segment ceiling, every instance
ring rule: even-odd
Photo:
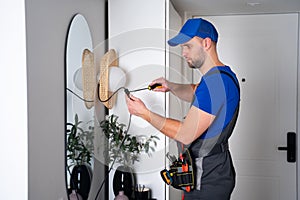
[[[281,13],[300,12],[300,0],[171,0],[175,8],[182,17],[186,16],[188,17],[196,15],[218,15],[239,14],[251,14],[274,13]]]

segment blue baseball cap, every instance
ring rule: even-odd
[[[176,36],[169,40],[168,39],[168,44],[171,46],[176,46],[187,42],[191,39],[196,36],[200,37],[204,39],[208,37],[209,38],[213,41],[217,43],[218,39],[218,34],[216,28],[209,22],[208,21],[201,18],[194,18],[192,19],[188,19],[183,26],[180,31]]]

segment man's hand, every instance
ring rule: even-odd
[[[166,92],[170,91],[169,84],[169,80],[168,82],[165,78],[161,77],[160,78],[153,80],[151,84],[150,82],[150,86],[154,85],[155,84],[161,84],[161,87],[157,87],[153,89],[153,91],[162,92]]]
[[[148,116],[149,111],[141,99],[137,98],[130,94],[130,99],[127,95],[126,97],[126,101],[128,109],[130,114],[135,115],[139,117],[144,118]]]
[[[184,84],[171,82],[162,77],[159,78],[154,80],[149,85],[151,86],[158,83],[161,84],[161,87],[154,88],[153,91],[160,92],[171,92],[176,96],[183,100],[188,102],[192,102],[194,96],[194,92],[196,88],[196,85],[194,84]]]

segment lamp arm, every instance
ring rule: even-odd
[[[99,90],[100,85],[98,82],[97,87],[98,94],[97,97],[98,95],[98,100],[101,102],[108,102],[115,94],[119,92],[119,90],[124,89],[125,90],[128,88],[122,87],[118,88],[112,95],[107,98],[108,99],[102,100],[100,99]]]

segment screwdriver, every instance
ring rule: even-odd
[[[131,92],[135,92],[143,90],[148,90],[146,89],[151,90],[152,90],[156,88],[161,88],[162,86],[162,84],[160,83],[156,83],[152,85],[149,85],[148,87],[135,90],[129,91]]]
[[[150,85],[146,88],[136,89],[138,90],[133,90],[129,91],[126,87],[124,90],[124,91],[128,97],[129,99],[134,100],[130,97],[130,93],[133,92],[135,92],[148,89],[148,90],[152,90],[159,87],[162,87],[162,84],[158,83],[154,83],[156,84]]]
[[[152,90],[156,88],[161,88],[162,86],[162,84],[160,83],[156,83],[150,86],[149,84],[148,89],[148,90]]]

